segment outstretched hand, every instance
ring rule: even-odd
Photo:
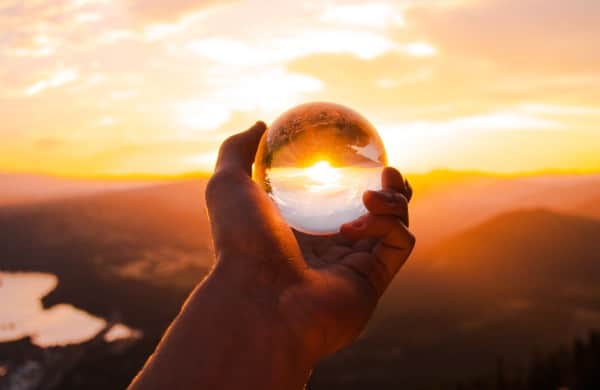
[[[231,137],[222,145],[215,172],[207,186],[206,197],[216,255],[216,265],[205,280],[196,287],[160,342],[156,350],[129,388],[133,390],[212,388],[225,389],[303,389],[314,364],[321,358],[352,342],[364,328],[374,309],[378,300],[413,249],[415,239],[408,229],[408,203],[412,190],[397,170],[385,167],[382,176],[382,191],[367,191],[362,199],[369,212],[351,223],[341,226],[339,235],[327,237],[313,237],[292,231],[268,196],[251,178],[251,169],[259,140],[267,127],[260,121],[247,131]]]
[[[362,199],[369,212],[354,221],[341,226],[339,234],[332,236],[311,236],[293,231],[282,218],[275,205],[268,196],[251,178],[252,165],[258,144],[267,126],[260,121],[248,130],[230,138],[222,145],[214,174],[207,187],[206,198],[217,258],[216,271],[229,276],[237,284],[229,286],[244,291],[243,297],[263,315],[281,326],[280,333],[304,348],[308,359],[315,360],[332,353],[353,341],[365,326],[381,296],[414,247],[415,239],[408,229],[408,203],[412,195],[412,189],[395,168],[385,168],[382,173],[382,191],[366,191]]]

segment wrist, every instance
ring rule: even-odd
[[[212,318],[212,326],[219,327],[219,332],[227,334],[228,341],[226,347],[231,349],[237,357],[236,368],[231,370],[228,374],[248,384],[252,383],[258,388],[303,388],[315,363],[303,341],[290,331],[285,320],[278,311],[279,294],[242,275],[239,267],[235,272],[222,266],[217,265],[190,298],[184,310],[203,321],[209,314]]]

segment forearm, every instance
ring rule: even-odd
[[[235,284],[222,272],[215,270],[191,295],[152,356],[130,387],[131,390],[169,389],[302,389],[307,381],[312,363],[304,357],[302,346],[294,345],[294,341],[286,335],[264,307],[265,303],[258,302],[246,292],[232,289]]]

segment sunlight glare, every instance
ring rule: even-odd
[[[337,169],[332,167],[328,161],[318,161],[313,165],[305,169],[304,174],[313,183],[307,184],[307,188],[311,191],[316,192],[332,187],[336,187],[339,183],[342,177],[341,173]]]

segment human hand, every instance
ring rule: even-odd
[[[259,141],[266,127],[261,121],[246,131],[231,137],[222,145],[214,174],[207,186],[206,197],[217,259],[214,273],[230,284],[228,289],[240,292],[239,298],[256,310],[257,316],[273,322],[264,326],[277,327],[275,332],[297,347],[295,352],[306,354],[307,359],[315,361],[349,344],[358,336],[367,323],[379,299],[396,273],[408,258],[415,244],[415,239],[408,229],[408,203],[412,194],[410,187],[397,170],[387,167],[382,172],[382,191],[369,191],[364,194],[363,201],[369,213],[341,227],[340,234],[328,237],[309,236],[292,230],[283,219],[272,200],[251,178],[251,168]]]

